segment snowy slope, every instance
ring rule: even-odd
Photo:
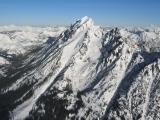
[[[52,31],[50,31],[49,38],[45,37],[47,42],[40,44],[36,49],[32,49],[24,55],[15,57],[14,59],[7,56],[7,60],[9,60],[10,64],[3,65],[0,69],[2,71],[0,74],[0,117],[4,119],[12,119],[16,120],[31,119],[63,120],[70,119],[94,120],[98,119],[107,120],[139,120],[152,120],[160,118],[160,92],[159,94],[160,88],[159,84],[160,78],[160,51],[159,47],[160,43],[160,29],[157,27],[148,29],[142,28],[121,28],[105,29],[99,26],[96,26],[93,20],[87,16],[77,21],[59,35],[52,35]],[[29,32],[30,38],[27,39],[31,40],[34,39],[34,35]],[[21,37],[21,33],[16,32],[16,37]],[[9,38],[4,38],[8,40],[9,43]],[[40,31],[37,29],[33,31]]]

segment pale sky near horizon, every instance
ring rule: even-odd
[[[92,18],[97,24],[102,25],[149,25],[151,24],[160,25],[160,0],[0,0],[0,25],[6,25],[10,24],[21,25],[67,25],[71,23],[76,19],[78,19],[84,16],[88,16]]]

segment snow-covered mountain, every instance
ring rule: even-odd
[[[1,65],[0,68],[0,119],[27,120],[76,120],[74,119],[84,120],[156,120],[160,119],[160,37],[160,28],[156,27],[152,28],[121,28],[105,29],[99,26],[96,26],[93,20],[88,17],[83,17],[82,19],[77,21],[68,28],[62,31],[61,35],[49,36],[53,33],[50,31],[47,42],[43,42],[43,43],[23,54],[13,56],[7,52],[3,51],[1,57],[8,60],[8,62]]]

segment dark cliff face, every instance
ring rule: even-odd
[[[0,69],[3,70],[3,75],[0,74],[0,117],[2,120],[13,119],[17,120],[20,119],[32,120],[43,119],[51,120],[82,119],[89,119],[87,120],[96,119],[112,120],[117,119],[128,120],[147,119],[147,120],[160,118],[159,110],[160,100],[159,95],[160,88],[159,84],[160,78],[160,61],[159,63],[160,54],[158,51],[154,52],[145,51],[137,48],[128,43],[130,39],[124,39],[118,28],[113,29],[106,32],[99,27],[94,25],[93,21],[89,17],[85,17],[78,21],[65,31],[59,36],[54,38],[48,38],[48,41],[35,49],[31,50],[24,55],[18,56],[10,55],[6,53],[1,55],[6,56],[6,58],[10,64],[1,66]]]

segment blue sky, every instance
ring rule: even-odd
[[[71,24],[75,19],[80,18],[87,15],[88,16],[92,17],[97,24],[102,25],[145,25],[156,24],[160,25],[160,0],[0,0],[0,25],[12,24],[21,25],[64,25]]]

